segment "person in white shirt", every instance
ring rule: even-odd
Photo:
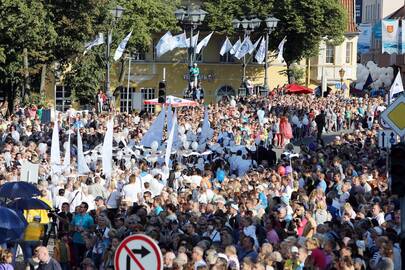
[[[384,216],[384,212],[383,212],[379,203],[375,203],[372,208],[372,219],[378,220],[377,221],[380,227],[385,221]]]
[[[197,246],[193,248],[192,257],[194,264],[194,270],[198,270],[196,269],[200,266],[205,266],[207,265],[205,261],[203,260],[203,256],[204,252],[202,248]]]
[[[64,203],[68,203],[68,199],[65,196],[65,190],[63,189],[59,189],[58,194],[53,200],[54,204],[53,203],[54,208],[58,209],[62,209],[62,204]]]
[[[142,191],[139,183],[136,182],[140,182],[140,178],[137,178],[134,174],[129,177],[129,183],[123,187],[122,191],[122,195],[125,199],[129,200],[132,204],[136,202],[138,202],[139,198],[141,198],[142,194]]]

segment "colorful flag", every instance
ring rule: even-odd
[[[256,53],[255,58],[259,64],[262,64],[264,62],[265,56],[266,45],[265,41],[266,42],[265,38],[263,38],[260,44],[259,48]]]
[[[87,43],[86,45],[85,43],[85,49],[83,54],[86,54],[92,47],[100,45],[104,43],[104,35],[103,33],[99,33],[97,37],[92,41]]]
[[[360,32],[358,40],[358,52],[362,54],[364,53],[368,53],[370,50],[371,45],[372,29],[371,24],[363,24],[363,23],[359,25],[358,28]]]
[[[241,41],[239,38],[238,41],[235,43],[230,51],[230,54],[234,55],[238,50],[241,45]]]
[[[167,52],[171,50],[172,50],[173,38],[173,37],[169,30],[165,35],[163,35],[161,39],[159,41],[156,46],[156,55],[158,58]]]
[[[108,178],[110,178],[112,173],[112,159],[113,139],[113,124],[114,126],[113,120],[110,120],[107,124],[107,130],[105,134],[102,149],[102,166],[104,175]]]
[[[401,32],[401,53],[404,54],[405,54],[405,20],[402,20],[402,28],[400,32]]]
[[[382,53],[394,54],[398,54],[399,50],[399,20],[393,19],[385,19],[387,20],[382,20]]]
[[[127,44],[132,34],[132,30],[121,42],[115,52],[114,57],[114,61],[117,61],[122,55],[125,50]]]
[[[226,39],[223,44],[220,51],[220,55],[222,56],[227,53],[232,49],[232,45],[228,37],[226,37]]]
[[[396,77],[390,89],[390,97],[389,95],[390,102],[391,104],[394,100],[394,96],[399,93],[404,92],[404,89],[402,80],[401,76],[401,72],[398,72]]]
[[[214,32],[211,32],[210,34],[206,36],[203,40],[200,41],[196,47],[195,53],[198,54],[199,54],[202,49],[203,48],[207,46],[210,39]]]
[[[277,59],[280,63],[284,63],[283,53],[284,49],[284,46],[287,41],[287,37],[284,37],[284,38],[280,43],[278,47],[278,55]]]

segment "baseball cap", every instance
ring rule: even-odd
[[[293,253],[298,253],[299,251],[297,247],[296,246],[292,246],[291,251]]]

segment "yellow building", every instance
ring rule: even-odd
[[[146,54],[137,54],[131,58],[130,79],[130,87],[137,91],[148,93],[145,98],[150,98],[156,96],[159,81],[163,80],[163,73],[165,70],[165,79],[167,83],[167,94],[182,97],[184,94],[188,84],[188,56],[187,49],[176,49],[171,52],[165,54],[159,58],[156,57],[154,48],[161,35],[155,38],[153,43]],[[221,57],[219,52],[226,37],[225,36],[214,33],[207,47],[202,50],[200,54],[196,56],[197,62],[200,69],[200,78],[205,94],[205,98],[207,102],[214,102],[219,99],[222,95],[236,95],[241,84],[243,75],[243,59],[239,60],[228,54]],[[255,86],[263,86],[264,82],[264,65],[259,65],[251,55],[246,55],[246,77],[250,79]],[[279,73],[287,68],[283,65],[271,62],[267,71],[269,80],[269,89],[287,83],[287,77]],[[128,60],[125,66],[124,86],[126,88],[121,90],[121,106],[125,104],[126,100],[126,95],[128,72]],[[210,33],[200,33],[200,40]]]

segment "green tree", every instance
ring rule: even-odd
[[[50,52],[56,41],[56,33],[54,30],[45,5],[39,0],[0,0],[0,58],[1,62],[0,69],[0,87],[7,92],[10,106],[11,107],[17,91],[26,88],[25,91],[28,95],[29,85],[29,75],[38,75],[44,63],[48,62],[50,58]],[[28,68],[24,66],[24,60],[29,63]]]
[[[203,4],[202,8],[208,12],[207,19],[207,24],[210,29],[217,31],[222,31],[226,33],[231,34],[235,33],[235,29],[234,29],[232,24],[232,20],[236,18],[241,19],[244,17],[250,18],[248,17],[256,16],[262,19],[266,18],[270,12],[273,5],[273,1],[265,0],[209,0],[207,1],[203,1]]]
[[[168,29],[175,29],[176,25],[176,20],[174,16],[174,11],[176,7],[177,1],[155,0],[107,1],[110,5],[100,5],[96,4],[98,0],[92,0],[98,8],[98,12],[94,12],[96,19],[89,20],[92,22],[96,21],[97,25],[90,26],[82,30],[87,34],[83,36],[83,40],[77,41],[76,52],[77,56],[73,62],[71,69],[67,74],[66,85],[72,89],[75,97],[81,103],[93,102],[98,89],[103,88],[101,83],[106,78],[104,73],[106,63],[105,52],[106,44],[92,48],[87,54],[83,55],[84,43],[93,39],[97,32],[96,29],[107,36],[107,29],[111,29],[113,34],[112,39],[110,59],[107,60],[112,64],[111,74],[114,74],[114,65],[112,58],[117,47],[124,37],[132,30],[132,35],[127,45],[127,51],[135,51],[146,52],[151,44],[153,33],[164,31]],[[108,10],[113,9],[118,4],[124,8],[123,16],[118,20],[114,19]],[[119,61],[122,72],[125,61],[123,56]],[[105,13],[104,20],[97,15]],[[88,8],[83,8],[82,11],[87,12]],[[71,60],[66,63],[72,63]]]
[[[273,9],[274,16],[280,20],[277,29],[272,33],[272,37],[269,42],[269,49],[276,50],[279,43],[286,35],[287,41],[284,47],[284,51],[283,56],[286,62],[289,71],[290,65],[305,58],[315,56],[319,53],[319,48],[322,40],[329,40],[332,44],[337,45],[341,43],[344,39],[344,35],[346,28],[347,16],[346,12],[338,0],[279,0]]]

